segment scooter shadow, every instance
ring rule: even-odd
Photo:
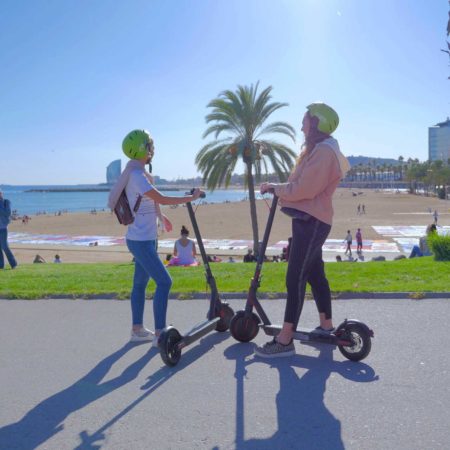
[[[252,343],[232,345],[225,350],[225,357],[236,362],[235,376],[236,380],[236,426],[235,449],[256,449],[293,448],[301,450],[320,449],[332,449],[340,450],[345,448],[341,436],[341,422],[325,407],[324,398],[326,387],[326,383],[331,374],[336,373],[351,381],[362,383],[377,381],[378,377],[370,366],[362,362],[336,361],[332,358],[334,347],[327,345],[316,345],[319,352],[316,357],[305,355],[296,355],[292,357],[279,359],[265,359],[251,356],[254,352],[256,345]],[[247,367],[252,364],[265,364],[279,372],[280,388],[276,396],[277,418],[278,429],[272,436],[262,439],[245,439],[245,420],[244,411],[250,409],[245,407],[245,389],[244,382],[247,375]],[[308,370],[300,377],[295,369],[296,367]]]

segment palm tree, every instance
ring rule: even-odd
[[[210,191],[223,184],[228,187],[237,162],[241,159],[245,166],[245,182],[249,192],[251,222],[253,232],[254,250],[257,254],[259,241],[255,197],[255,181],[260,182],[262,170],[267,174],[269,162],[281,182],[285,181],[292,167],[296,153],[288,147],[276,141],[262,138],[263,135],[278,133],[288,136],[295,142],[295,131],[292,126],[284,122],[278,121],[266,124],[267,120],[272,113],[281,108],[287,106],[287,103],[271,102],[271,96],[272,86],[268,87],[258,94],[258,84],[249,86],[238,86],[236,91],[226,90],[219,94],[218,98],[213,99],[207,106],[213,110],[205,117],[207,124],[212,123],[203,134],[203,138],[213,134],[215,139],[204,146],[198,153],[195,160],[198,170],[203,174],[203,181]],[[226,136],[218,139],[221,134]]]

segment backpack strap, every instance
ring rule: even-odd
[[[142,196],[140,195],[139,195],[137,200],[133,209],[133,211],[135,214],[138,210],[140,206],[142,200]]]

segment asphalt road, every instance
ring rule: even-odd
[[[375,332],[372,351],[365,361],[354,363],[346,360],[337,349],[296,344],[297,356],[269,362],[253,357],[254,346],[268,339],[262,332],[249,344],[236,343],[228,333],[212,333],[186,348],[178,365],[171,369],[163,364],[158,352],[146,344],[128,345],[130,312],[128,301],[104,300],[0,300],[0,449],[7,449],[243,449],[421,449],[450,449],[450,364],[449,335],[450,299],[405,300],[407,299],[335,300],[334,315],[336,324],[345,318],[357,318],[367,323]],[[169,320],[181,331],[186,331],[205,317],[208,302],[201,300],[174,301],[169,302]],[[274,323],[282,320],[284,300],[267,300],[262,302]],[[315,327],[317,314],[313,302],[307,301],[301,322],[304,327]],[[236,311],[244,305],[241,299],[229,302]],[[150,319],[152,304],[147,302],[146,313]]]

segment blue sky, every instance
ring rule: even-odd
[[[104,182],[106,164],[122,156],[121,143],[125,133],[136,128],[147,128],[155,138],[154,173],[168,179],[198,175],[194,162],[196,153],[207,141],[202,139],[208,102],[223,90],[260,81],[260,87],[273,86],[273,100],[290,104],[272,117],[277,120],[286,120],[298,129],[298,142],[292,146],[298,150],[302,136],[298,127],[306,105],[317,100],[326,101],[338,111],[342,123],[335,134],[345,155],[427,159],[428,127],[449,117],[449,59],[439,50],[445,47],[448,4],[446,0],[176,0],[32,0],[1,0],[0,12],[0,184],[68,184]]]

